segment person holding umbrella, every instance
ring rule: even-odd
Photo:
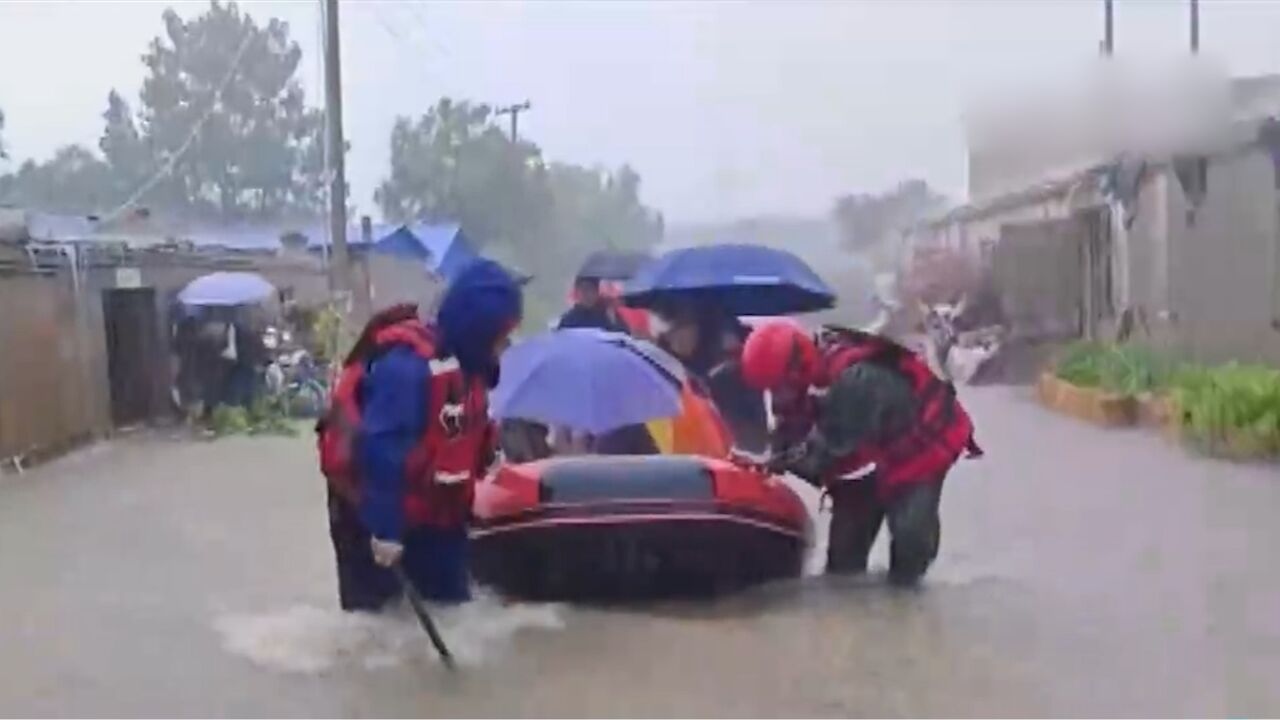
[[[501,382],[493,396],[493,415],[506,423],[514,420],[556,427],[561,452],[612,454],[656,454],[658,447],[644,426],[650,419],[675,417],[680,412],[680,390],[684,375],[675,361],[623,334],[580,328],[537,335],[514,346],[502,359]]]
[[[836,294],[802,259],[784,250],[748,244],[719,244],[673,249],[640,269],[627,285],[622,299],[629,307],[654,309],[666,327],[659,334],[660,345],[681,359],[706,390],[731,426],[736,448],[754,454],[762,451],[767,420],[762,393],[742,382],[739,352],[746,333],[739,318],[796,314],[831,308]]]
[[[769,440],[768,415],[763,392],[748,385],[745,381],[742,370],[742,350],[751,330],[739,318],[727,316],[720,330],[720,361],[708,374],[708,389],[711,397],[723,416],[731,431],[733,437],[735,449],[755,455],[762,455],[767,451]]]
[[[767,468],[774,473],[790,472],[825,490],[833,500],[827,563],[828,573],[857,573],[866,571],[868,556],[882,523],[887,523],[891,536],[889,579],[905,586],[919,581],[935,558],[940,544],[939,505],[944,478],[961,455],[980,456],[971,419],[956,398],[953,386],[938,379],[920,357],[885,338],[853,330],[829,328],[816,339],[789,321],[772,321],[755,328],[743,348],[743,375],[750,385],[773,394],[775,412],[794,443],[768,460]],[[808,433],[796,442],[799,429]]]
[[[182,340],[190,346],[204,405],[203,419],[210,422],[215,406],[221,404],[248,406],[253,400],[258,370],[266,364],[266,353],[260,342],[259,329],[245,321],[253,319],[262,305],[278,295],[276,288],[259,274],[246,272],[214,272],[199,277],[187,284],[178,294],[177,299],[184,315],[199,323]]]
[[[616,332],[628,332],[629,328],[619,315],[614,304],[605,298],[601,290],[601,282],[599,278],[579,276],[575,279],[573,293],[574,304],[561,316],[556,329],[569,329],[592,328]]]
[[[415,305],[394,306],[379,313],[368,323],[343,365],[328,411],[318,426],[321,467],[328,481],[330,528],[337,563],[340,604],[346,610],[378,610],[400,592],[397,572],[402,571],[418,593],[441,602],[460,602],[470,599],[467,528],[475,482],[493,460],[497,437],[489,419],[487,391],[498,383],[498,360],[522,314],[522,298],[518,283],[498,264],[481,259],[466,266],[449,284],[432,325],[419,321]]]
[[[630,333],[633,329],[619,304],[615,293],[605,293],[606,284],[611,287],[617,283],[631,278],[649,259],[644,253],[607,249],[592,252],[584,261],[575,277],[572,296],[573,306],[561,317],[556,329],[591,328],[619,332]]]

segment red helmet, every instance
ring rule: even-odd
[[[818,370],[819,353],[812,337],[801,327],[793,322],[785,320],[774,320],[759,325],[751,333],[744,344],[742,352],[742,368],[744,380],[751,386],[760,390],[769,390],[788,385],[810,385]]]

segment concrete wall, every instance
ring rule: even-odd
[[[197,277],[218,270],[247,270],[259,272],[280,289],[289,289],[300,304],[319,304],[329,299],[328,282],[318,263],[310,259],[292,260],[260,256],[94,250],[79,255],[75,273],[65,257],[46,256],[38,272],[32,269],[27,253],[18,246],[0,243],[0,334],[0,457],[55,451],[77,440],[108,434],[113,431],[103,292],[129,285],[155,290],[157,336],[162,339],[153,357],[134,359],[149,367],[151,416],[157,417],[168,411],[168,393],[172,378],[168,345],[170,304],[182,287]]]
[[[65,330],[76,324],[74,295],[63,279],[54,274],[29,272],[11,272],[0,276],[0,350],[0,459],[62,449],[97,434],[101,427],[96,416],[96,390],[86,370],[86,353],[79,334]]]
[[[375,311],[400,303],[416,303],[424,313],[433,309],[442,290],[442,282],[428,270],[422,262],[381,254],[371,254],[365,258],[368,276],[371,307]]]
[[[1001,239],[993,254],[993,277],[1000,295],[1004,313],[1015,336],[1031,339],[1060,339],[1076,337],[1083,333],[1084,296],[1086,288],[1082,258],[1089,230],[1081,216],[1036,222],[1006,223],[1001,230]]]
[[[1110,271],[1110,302],[1117,312],[1131,307],[1143,321],[1135,329],[1136,337],[1191,359],[1214,362],[1234,359],[1280,363],[1280,261],[1280,198],[1270,157],[1256,147],[1215,158],[1210,161],[1207,195],[1191,222],[1188,218],[1189,205],[1174,171],[1166,164],[1152,167],[1141,187],[1132,224],[1126,226],[1119,207],[1111,207]],[[1074,216],[1100,200],[1089,192],[1075,198],[1057,197],[957,221],[914,235],[913,244],[977,251],[994,236],[1002,243],[1033,243],[1043,232],[1026,229],[1040,224],[1045,233],[1056,221]],[[1034,279],[1044,272],[1037,257],[1049,258],[1055,255],[1026,248],[1005,252],[1001,263],[1004,282],[1022,296],[1026,278],[1012,279],[1013,267],[1024,266]],[[1088,274],[1078,275],[1083,299],[1096,304],[1106,300],[1091,293]],[[1114,318],[1101,317],[1096,325],[1101,338],[1114,331]],[[1106,292],[1105,283],[1095,277],[1093,292]],[[1077,277],[1077,267],[1062,276]],[[1051,262],[1067,262],[1067,254]]]
[[[1195,359],[1209,361],[1241,360],[1280,363],[1280,333],[1274,324],[1280,313],[1276,298],[1280,277],[1280,199],[1270,158],[1258,149],[1211,162],[1207,195],[1191,225],[1187,220],[1188,204],[1176,179],[1168,181],[1169,286],[1168,292],[1172,308],[1171,331],[1177,349]]]

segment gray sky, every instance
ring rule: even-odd
[[[908,176],[921,176],[955,196],[963,195],[965,168],[961,117],[967,102],[986,93],[1008,93],[1077,69],[1095,57],[1102,24],[1101,0],[834,2],[471,2],[467,3],[343,0],[342,19],[346,130],[353,147],[347,162],[356,204],[371,211],[373,189],[385,173],[389,130],[396,114],[418,114],[442,94],[498,103],[530,98],[535,109],[521,118],[521,132],[539,141],[549,158],[585,163],[632,163],[643,175],[647,200],[678,222],[774,213],[824,213],[838,192],[880,189]],[[0,10],[0,104],[7,116],[5,135],[15,160],[47,157],[64,142],[96,143],[107,93],[113,86],[135,99],[144,69],[138,57],[161,28],[160,15],[166,4],[189,16],[207,5],[203,2],[1,2]],[[1202,0],[1202,48],[1237,74],[1280,72],[1280,4],[1274,0]],[[1116,0],[1117,53],[1146,60],[1173,57],[1187,46],[1186,0]],[[305,54],[300,72],[310,100],[319,103],[318,0],[241,2],[258,19],[273,15],[288,21]]]

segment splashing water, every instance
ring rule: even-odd
[[[352,613],[298,604],[287,609],[257,614],[238,614],[219,617],[214,624],[225,649],[267,669],[292,673],[319,674],[338,666],[358,665],[370,670],[394,666],[418,658],[436,659],[427,639],[407,606],[398,606],[380,614]],[[461,607],[433,609],[433,615],[458,663],[476,665],[509,642],[517,632],[527,629],[563,629],[562,611],[558,605],[509,604],[486,594]]]

